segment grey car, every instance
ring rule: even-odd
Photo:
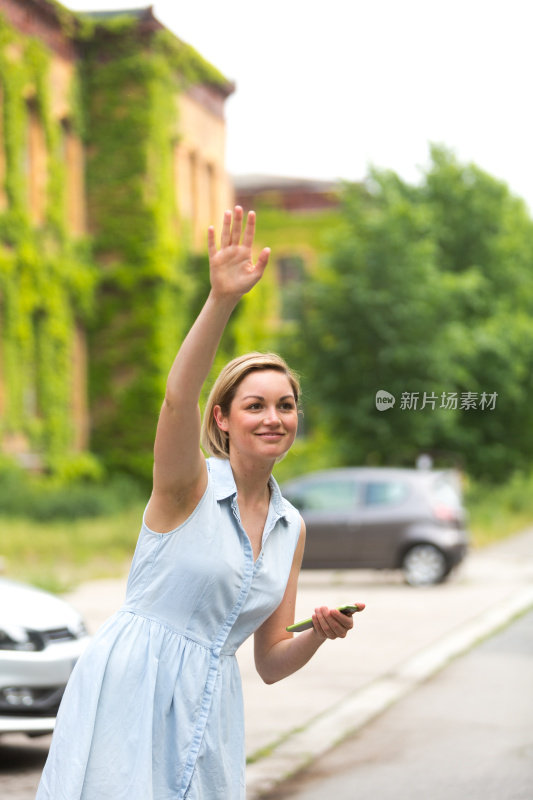
[[[465,527],[466,514],[462,504],[460,485],[455,472],[393,468],[359,468],[353,467],[312,473],[284,484],[281,491],[300,511],[306,524],[307,534],[303,568],[313,569],[326,568],[402,569],[407,582],[412,585],[426,585],[441,582],[467,553],[468,537]]]
[[[73,667],[89,640],[85,626],[79,613],[58,597],[33,587],[0,577],[0,733],[22,732],[32,736],[53,731],[57,710],[67,682]]]

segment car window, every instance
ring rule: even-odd
[[[376,481],[368,484],[366,488],[366,505],[392,505],[400,502],[408,495],[408,488],[405,483],[398,481]]]
[[[301,511],[309,510],[316,511],[344,511],[353,509],[360,504],[361,492],[361,486],[357,482],[350,480],[318,481],[297,487],[294,491],[287,494],[288,499]]]

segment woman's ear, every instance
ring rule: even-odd
[[[223,413],[220,405],[215,405],[213,409],[213,415],[216,423],[220,430],[227,432],[228,428],[228,423],[226,418]]]

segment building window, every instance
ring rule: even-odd
[[[6,405],[5,392],[4,358],[4,301],[2,293],[0,291],[0,418],[4,417]]]
[[[197,171],[197,157],[195,152],[190,151],[182,145],[178,144],[175,149],[175,156],[174,160],[175,168],[175,187],[176,205],[181,218],[191,223],[195,220],[197,213],[198,192]]]
[[[185,206],[187,210],[187,218],[194,223],[197,217],[198,195],[197,155],[193,152],[188,152],[186,160],[186,172],[187,178],[184,187],[184,194]]]
[[[28,101],[27,106],[28,121],[25,164],[28,190],[28,205],[31,220],[37,225],[41,225],[45,221],[47,177],[47,158],[45,134],[41,118],[35,101]]]
[[[41,374],[42,366],[44,361],[42,352],[44,343],[43,338],[46,334],[45,327],[45,319],[43,311],[34,311],[32,321],[32,350],[27,368],[26,381],[23,396],[23,405],[25,417],[32,420],[42,416],[41,399],[39,391],[42,376]]]
[[[215,168],[212,164],[208,164],[206,168],[207,174],[208,213],[208,225],[213,225],[218,222],[217,217],[216,175]]]
[[[70,233],[79,236],[84,235],[86,228],[84,178],[84,155],[81,141],[73,132],[71,122],[64,118],[61,122],[61,132],[62,156],[65,167],[66,178],[65,189],[65,212],[67,225]]]
[[[88,372],[86,334],[81,324],[77,323],[75,327],[72,349],[72,388],[71,405],[73,417],[74,433],[74,449],[78,451],[86,449],[89,443],[89,417],[87,401],[87,370]]]
[[[4,211],[7,207],[7,195],[5,187],[6,173],[5,137],[4,132],[4,91],[2,86],[0,84],[0,211]]]
[[[303,258],[297,255],[289,255],[277,259],[277,275],[281,301],[280,306],[280,311],[282,320],[289,321],[297,318],[297,311],[301,295],[301,289],[305,274],[305,264]]]

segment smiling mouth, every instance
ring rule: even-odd
[[[276,439],[280,438],[284,436],[284,434],[280,432],[265,432],[267,433],[263,433],[257,434],[257,435],[263,438],[270,439],[268,438]]]

